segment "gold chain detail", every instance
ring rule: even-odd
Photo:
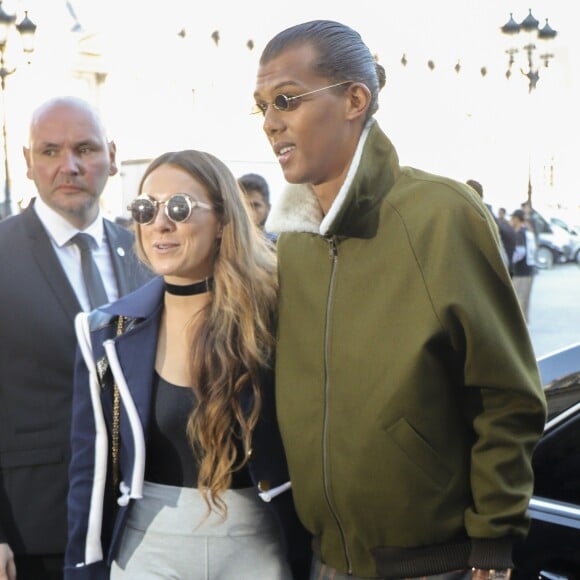
[[[112,481],[115,495],[117,492],[119,481],[119,431],[120,409],[120,399],[118,387],[114,380],[113,387],[113,409],[112,432]],[[124,320],[124,316],[119,316],[117,326],[117,336],[121,335],[123,331]]]

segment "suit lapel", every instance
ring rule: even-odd
[[[75,315],[82,309],[73,289],[53,247],[49,237],[32,206],[30,206],[22,214],[23,221],[28,237],[31,253],[38,266],[40,271],[52,289],[56,300],[60,303],[70,320],[74,320]]]
[[[103,221],[106,234],[106,238],[117,284],[119,297],[128,293],[133,289],[130,285],[128,276],[127,275],[129,268],[128,260],[131,255],[133,242],[132,238],[126,231],[126,236],[122,235],[124,232],[115,228],[112,223],[105,219]]]

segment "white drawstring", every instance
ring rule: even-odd
[[[119,489],[121,493],[117,500],[118,505],[123,507],[129,504],[130,498],[130,488],[126,485],[124,481],[121,481],[119,485]]]
[[[269,502],[273,499],[291,488],[291,482],[289,481],[269,490],[265,491],[259,493],[259,497],[265,502]]]
[[[122,490],[122,497],[118,499],[125,501],[123,498],[127,494],[129,498],[136,499],[143,498],[143,485],[145,465],[145,442],[143,430],[140,418],[123,373],[117,354],[114,341],[113,339],[108,339],[103,344],[113,376],[118,388],[121,401],[126,411],[133,438],[135,458],[134,458],[133,471],[130,484],[130,490],[128,494]]]
[[[85,549],[85,564],[90,564],[103,559],[101,539],[104,493],[106,482],[108,451],[108,439],[106,425],[100,399],[101,394],[99,382],[92,350],[88,317],[87,313],[81,312],[75,318],[75,330],[80,350],[89,373],[89,387],[95,425],[94,460],[94,472],[88,519]]]

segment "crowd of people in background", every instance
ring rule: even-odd
[[[495,220],[498,228],[504,262],[511,276],[518,299],[526,321],[529,321],[529,311],[531,294],[534,277],[538,272],[536,261],[536,255],[538,244],[538,236],[537,215],[534,211],[530,202],[526,200],[520,207],[514,210],[508,215],[506,208],[500,206],[496,216],[491,205],[486,203],[485,204]],[[483,200],[483,186],[477,181],[473,179],[465,181],[479,196]]]

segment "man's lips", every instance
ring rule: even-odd
[[[279,142],[271,144],[276,155],[278,156],[287,152],[291,149],[292,149],[296,148],[294,144],[290,142]]]
[[[83,186],[79,184],[61,184],[56,187],[56,191],[57,190],[65,192],[76,192],[83,191],[85,190],[84,186]]]
[[[274,151],[280,163],[284,163],[288,159],[290,155],[296,148],[295,144],[287,143],[282,143],[274,145]]]

